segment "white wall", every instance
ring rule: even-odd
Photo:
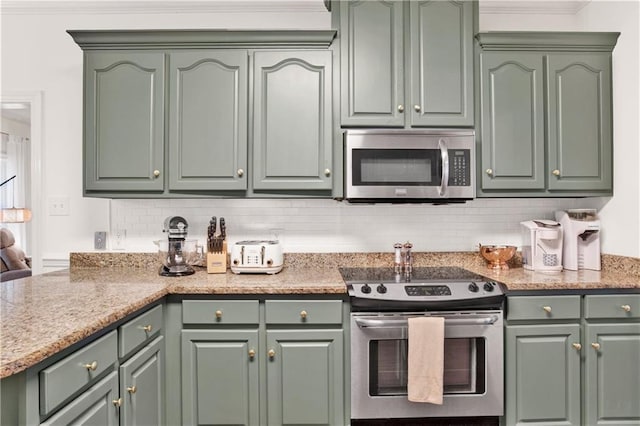
[[[280,230],[287,251],[366,251],[389,250],[394,241],[412,240],[418,250],[470,250],[479,242],[519,242],[517,223],[523,219],[553,216],[553,210],[572,207],[599,207],[603,205],[604,252],[640,256],[638,221],[639,201],[637,105],[624,115],[616,106],[616,193],[612,200],[476,200],[461,206],[353,206],[328,200],[114,200],[86,199],[82,197],[82,52],[65,31],[71,29],[163,28],[291,28],[326,29],[331,26],[328,12],[301,9],[292,14],[262,8],[242,13],[232,10],[213,12],[189,10],[185,13],[105,13],[51,0],[52,8],[13,9],[3,3],[1,38],[2,90],[23,91],[43,91],[43,170],[44,176],[43,207],[51,197],[68,197],[70,201],[70,216],[49,216],[46,211],[33,213],[45,216],[40,241],[44,258],[52,262],[58,259],[67,259],[70,251],[92,251],[94,231],[124,228],[128,231],[126,245],[128,250],[154,250],[149,241],[161,237],[162,222],[167,215],[181,214],[191,221],[192,236],[203,236],[208,217],[226,215],[232,238],[262,236],[274,227]],[[596,0],[578,14],[553,16],[522,14],[481,16],[481,29],[575,30],[593,27],[600,9],[604,9],[621,22],[611,24],[616,31],[636,25],[636,41],[628,39],[629,47],[613,52],[617,62],[626,64],[637,50],[637,17],[628,16],[631,6],[620,2],[606,2],[605,6]],[[618,100],[625,97],[627,87],[637,86],[637,52],[634,72],[614,70],[614,95]],[[628,227],[628,218],[635,218],[636,226]],[[620,173],[624,173],[630,184],[623,183]],[[257,207],[262,214],[251,214]]]

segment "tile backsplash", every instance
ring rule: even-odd
[[[201,244],[205,241],[206,229],[211,216],[225,217],[229,244],[246,239],[280,239],[286,252],[390,252],[395,242],[412,241],[415,251],[475,251],[480,243],[521,245],[520,221],[534,219],[553,219],[555,210],[574,208],[597,208],[597,199],[519,199],[477,199],[461,204],[442,205],[420,204],[353,204],[324,199],[204,199],[110,200],[110,249],[134,252],[152,252],[158,249],[152,241],[168,238],[162,231],[165,217],[176,215],[184,217],[189,225],[189,238],[197,238]],[[125,237],[117,243],[113,236],[118,233]]]

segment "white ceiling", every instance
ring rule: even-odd
[[[19,105],[13,102],[11,103],[0,103],[0,111],[2,118],[10,119],[25,124],[30,124],[30,104],[27,103],[23,104],[18,104],[23,108],[15,108]]]

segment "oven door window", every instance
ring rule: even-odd
[[[446,338],[444,349],[444,394],[481,394],[485,392],[485,338]],[[369,342],[369,395],[374,396],[407,395],[407,368],[408,340],[404,339],[398,340],[373,340]]]
[[[352,178],[353,185],[362,186],[383,186],[392,185],[415,186],[438,186],[441,182],[441,160],[440,151],[435,149],[353,149]]]

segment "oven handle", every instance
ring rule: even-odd
[[[406,327],[408,324],[408,318],[390,319],[376,319],[356,318],[355,321],[358,326],[362,328],[393,328]],[[478,318],[449,318],[445,317],[445,325],[493,325],[498,321],[499,317],[495,315],[491,316]]]
[[[441,183],[438,189],[441,197],[445,196],[448,188],[449,172],[449,162],[448,151],[447,146],[444,139],[440,139],[438,143],[441,155],[441,169],[442,174]]]

